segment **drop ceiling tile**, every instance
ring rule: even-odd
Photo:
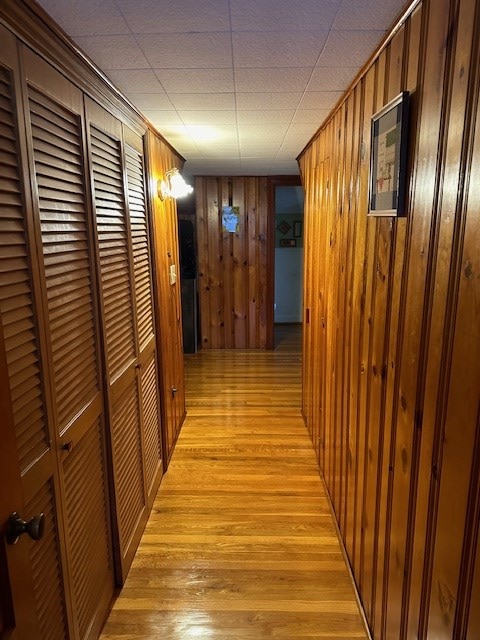
[[[299,109],[295,114],[292,121],[293,124],[316,124],[320,126],[324,120],[328,117],[331,111],[328,109]]]
[[[250,141],[241,141],[239,148],[241,155],[248,155],[250,154],[255,155],[258,153],[269,153],[270,157],[274,157],[279,148],[280,142],[258,143],[254,143]]]
[[[187,140],[189,140],[193,142],[190,137],[188,130],[185,125],[181,124],[167,124],[162,127],[161,133],[166,136],[179,138],[183,136]]]
[[[178,110],[233,110],[235,107],[234,93],[210,94],[181,94],[173,93],[169,95],[174,107]]]
[[[282,141],[288,129],[288,124],[262,124],[260,125],[238,125],[238,133],[240,142],[247,141],[253,141],[258,140],[260,136],[265,137],[272,142]]]
[[[292,5],[291,0],[241,0],[231,0],[232,30],[237,31],[251,31],[304,30],[306,25],[311,29],[328,30],[333,23],[341,0],[303,0]]]
[[[209,145],[198,143],[197,145],[201,153],[207,158],[217,158],[219,154],[226,157],[226,156],[238,159],[239,155],[238,146],[239,145],[235,144],[215,143],[214,145]]]
[[[40,0],[39,3],[62,27],[71,37],[93,35],[130,34],[130,30],[120,11],[113,0],[104,0],[100,2],[96,0],[69,0],[68,5],[68,11],[65,11],[65,0]]]
[[[315,92],[311,91],[305,93],[299,106],[299,109],[323,109],[330,110],[343,95],[343,92],[323,92],[321,91]]]
[[[237,101],[237,109],[246,111],[255,110],[275,110],[296,109],[301,101],[303,93],[297,92],[293,93],[286,92],[282,94],[276,93],[237,93],[236,97]]]
[[[318,61],[317,66],[336,66],[341,59],[341,67],[351,67],[360,69],[367,60],[378,45],[384,35],[384,31],[347,31],[331,31],[324,49]]]
[[[165,93],[164,89],[155,74],[151,69],[106,69],[105,73],[114,84],[117,87],[125,94],[132,94],[137,93],[141,94],[148,93],[157,93],[155,94]]]
[[[178,113],[182,120],[186,125],[191,124],[216,124],[220,125],[231,124],[236,124],[237,119],[235,111],[233,110],[218,110],[213,111],[201,110],[178,110]]]
[[[158,0],[115,0],[130,27],[134,33],[176,33],[226,31],[230,29],[230,20],[228,8],[228,3],[223,0],[204,0],[200,3],[196,0],[177,0],[170,2],[158,2]]]
[[[39,0],[42,4],[129,99],[181,154],[190,158],[196,173],[211,175],[263,175],[299,173],[295,159],[329,114],[331,107],[369,57],[404,4],[403,0],[303,0],[292,7],[291,0],[180,0],[168,4],[152,0]]]
[[[142,109],[143,114],[153,125],[157,127],[160,125],[179,125],[183,124],[181,119],[177,112],[173,110],[146,110]]]
[[[327,39],[328,32],[324,31],[306,32],[299,32],[291,33],[282,31],[273,33],[265,33],[260,37],[255,33],[244,32],[240,33],[234,33],[232,37],[233,43],[234,61],[235,67],[250,67],[254,68],[273,67],[283,68],[288,67],[314,67]]]
[[[235,71],[235,87],[238,92],[284,92],[287,88],[291,92],[304,91],[312,73],[314,67],[296,67],[294,68],[237,68]]]
[[[192,139],[199,144],[206,144],[229,143],[236,142],[238,138],[236,125],[226,125],[222,126],[216,125],[187,125],[186,127]]]
[[[405,6],[405,0],[383,0],[379,4],[370,0],[345,0],[339,10],[334,23],[333,29],[350,29],[355,30],[362,29],[369,30],[374,23],[377,28],[387,30],[393,23],[396,17],[401,13]]]
[[[232,60],[230,33],[213,33],[191,33],[148,35],[137,35],[136,39],[152,68],[190,69],[201,68],[225,68],[231,66]]]
[[[358,67],[317,67],[314,69],[308,85],[308,91],[343,91],[347,89],[358,72]]]
[[[107,36],[80,36],[75,38],[76,42],[91,59],[102,69],[144,69],[149,67],[148,61],[132,35],[109,35]]]
[[[293,141],[294,145],[297,141],[308,138],[315,133],[318,127],[315,123],[304,123],[300,124],[293,124],[289,126],[288,131],[285,137],[285,143]]]
[[[291,122],[295,113],[295,109],[290,109],[286,110],[253,110],[237,111],[237,119],[239,124],[250,124],[273,123],[278,123],[282,124]]]
[[[161,82],[165,90],[170,93],[222,93],[234,91],[233,68],[225,68],[223,69],[155,69],[156,76]]]
[[[256,159],[254,160],[272,161],[272,157],[276,154],[272,154],[272,151],[259,149],[256,151],[249,150],[247,151],[241,151],[240,156],[243,160],[251,160]]]
[[[168,137],[164,135],[165,139],[171,143],[178,152],[186,158],[196,154],[197,158],[199,154],[197,147],[194,143],[184,139],[179,140],[174,138],[172,138],[175,142],[175,144],[172,143]],[[163,133],[160,130],[159,133]]]
[[[136,94],[134,93],[126,95],[129,99],[136,107],[142,111],[144,110],[157,111],[161,110],[172,111],[172,104],[167,95],[163,93],[155,94]]]

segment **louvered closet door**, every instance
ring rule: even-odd
[[[117,537],[117,581],[123,583],[134,556],[147,514],[146,488],[143,461],[143,449],[139,387],[139,369],[134,290],[133,264],[131,238],[126,204],[121,123],[90,100],[87,104],[87,112],[97,239],[100,270],[103,326],[108,390],[109,418],[109,429],[111,445],[115,511],[114,533]]]
[[[2,423],[0,453],[0,530],[4,533],[6,524],[11,513],[16,512],[26,515],[23,502],[20,469],[17,452],[19,433],[18,407],[14,416],[12,387],[16,386],[13,377],[15,338],[12,344],[12,315],[11,304],[14,298],[20,296],[21,282],[25,275],[30,282],[30,270],[25,255],[26,238],[25,233],[23,192],[18,162],[19,158],[19,143],[15,117],[14,90],[15,77],[18,73],[16,41],[8,31],[0,27],[0,38],[2,42],[0,57],[0,320],[0,412]],[[14,546],[7,544],[5,535],[0,535],[0,574],[2,581],[0,592],[0,640],[20,640],[34,636],[39,625],[33,589],[33,581],[29,564],[29,551],[27,541],[22,539]],[[4,338],[4,330],[8,328],[10,335],[8,347]],[[7,361],[7,347],[9,351],[9,361]],[[31,295],[31,286],[26,293]]]
[[[143,151],[143,142],[141,138],[128,129],[124,127],[126,172],[128,192],[127,202],[132,239],[138,344],[139,354],[138,358],[140,375],[140,399],[142,411],[142,419],[144,450],[144,465],[148,506],[152,506],[163,470],[162,459],[159,394],[153,307],[152,272],[148,219],[146,202]]]
[[[16,444],[16,455],[21,476],[22,491],[25,503],[20,514],[25,520],[44,512],[46,519],[46,529],[42,540],[34,542],[24,535],[17,546],[28,554],[28,564],[19,570],[23,573],[31,573],[35,598],[37,624],[34,635],[40,639],[61,640],[67,637],[66,613],[56,504],[60,499],[60,485],[57,470],[55,436],[52,426],[52,408],[48,405],[46,393],[49,383],[45,343],[40,338],[43,329],[39,280],[35,275],[39,268],[32,259],[35,253],[32,210],[31,203],[23,186],[28,183],[28,174],[23,172],[27,164],[25,141],[20,139],[20,131],[18,127],[15,98],[21,91],[16,43],[12,35],[0,26],[2,45],[0,71],[0,170],[1,179],[0,198],[0,311],[4,337]],[[19,629],[21,639],[35,637],[27,631]],[[15,581],[30,578],[13,573],[10,577]],[[7,558],[15,549],[7,548]],[[19,626],[23,625],[23,616],[19,621]],[[3,423],[3,428],[8,430],[8,424]],[[5,441],[5,434],[2,438],[2,449]]]
[[[27,82],[28,128],[32,153],[32,170],[35,180],[34,212],[37,222],[39,253],[38,271],[41,281],[48,361],[42,363],[49,374],[50,434],[59,458],[58,469],[61,493],[56,495],[56,504],[60,506],[61,522],[65,535],[63,540],[65,585],[71,604],[68,620],[70,637],[80,640],[97,637],[113,594],[113,573],[110,548],[103,419],[103,407],[98,360],[95,278],[93,269],[92,232],[86,196],[83,129],[83,97],[77,89],[26,48],[24,54]],[[55,502],[49,499],[49,481],[38,485],[31,501],[36,510],[43,504],[50,526],[54,525]],[[52,554],[34,562],[39,573],[54,572],[51,563]],[[61,619],[57,611],[48,611],[48,621]]]

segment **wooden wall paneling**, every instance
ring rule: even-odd
[[[245,349],[247,347],[248,337],[247,314],[248,306],[248,276],[246,256],[247,221],[247,213],[245,209],[245,191],[251,178],[232,178],[232,203],[239,208],[239,221],[237,227],[237,232],[233,234],[233,288],[235,348]]]
[[[478,482],[478,461],[473,458],[478,437],[478,413],[480,405],[480,338],[478,326],[479,283],[473,274],[479,274],[478,248],[479,225],[477,169],[472,160],[472,148],[478,161],[479,133],[474,128],[480,121],[478,114],[479,68],[478,30],[480,26],[479,8],[475,2],[465,1],[460,6],[454,20],[458,26],[458,38],[452,43],[450,83],[451,99],[445,134],[445,166],[441,203],[436,221],[437,231],[436,264],[432,266],[431,315],[432,319],[428,345],[425,385],[424,425],[428,433],[435,426],[432,466],[435,470],[430,487],[430,505],[436,525],[427,580],[431,580],[427,633],[440,638],[458,637],[459,628],[465,628],[464,587],[476,542],[472,531],[476,527],[468,510],[474,505],[470,500]],[[465,174],[469,176],[470,201],[463,203]]]
[[[248,179],[246,186],[244,200],[245,205],[246,241],[247,295],[247,317],[246,319],[248,328],[258,327],[257,331],[248,331],[248,339],[247,348],[252,349],[259,348],[260,328],[259,306],[256,299],[258,288],[258,276],[260,272],[258,257],[260,248],[259,244],[260,240],[258,230],[258,218],[256,214],[257,184],[255,179]]]
[[[382,458],[379,470],[379,497],[377,501],[377,540],[375,588],[374,597],[374,627],[375,635],[381,637],[384,628],[386,597],[384,587],[385,579],[388,574],[388,542],[387,523],[391,506],[389,489],[390,477],[390,465],[392,442],[392,415],[394,411],[394,398],[397,372],[398,342],[405,311],[405,302],[402,292],[407,219],[405,215],[396,219],[394,223],[394,234],[392,242],[392,267],[390,289],[389,323],[385,357],[386,373],[385,393],[382,426],[383,431]],[[409,137],[409,150],[415,149],[416,131],[416,102],[420,35],[421,27],[421,6],[407,20],[404,27],[391,42],[392,52],[390,57],[391,67],[389,83],[389,99],[403,88],[411,93],[410,106],[410,121],[412,125]],[[401,55],[403,60],[402,71],[398,64]]]
[[[479,174],[480,162],[480,114],[479,103],[480,71],[478,64],[478,49],[479,45],[477,36],[476,41],[477,50],[476,54],[477,66],[472,66],[472,77],[470,81],[474,94],[472,98],[473,108],[472,116],[474,125],[470,134],[473,139],[472,156],[468,158],[471,174],[467,184],[464,208],[465,228],[461,259],[462,271],[459,275],[459,283],[457,312],[464,325],[457,327],[454,345],[457,367],[460,362],[463,369],[456,374],[468,385],[466,390],[468,402],[461,409],[460,420],[476,420],[476,437],[472,455],[473,464],[471,472],[467,518],[467,526],[460,572],[462,583],[456,615],[454,632],[460,637],[471,638],[480,637],[480,608],[477,604],[480,600],[480,458],[480,411],[475,418],[472,414],[476,395],[478,408],[478,375],[474,372],[479,363],[472,361],[476,354],[468,348],[474,343],[478,352],[479,279],[473,276],[478,273],[478,253],[480,226],[479,212],[480,208]],[[478,9],[473,32],[478,34]],[[461,348],[468,350],[463,363]],[[450,393],[451,403],[456,401],[451,389]]]
[[[310,437],[315,449],[315,435],[317,428],[315,421],[315,397],[316,389],[314,385],[315,371],[319,361],[315,361],[316,352],[313,346],[316,336],[316,328],[317,318],[316,302],[312,295],[314,266],[318,249],[318,237],[316,233],[316,225],[321,214],[315,199],[315,193],[312,182],[317,178],[319,158],[316,148],[308,159],[308,168],[304,176],[308,176],[308,184],[304,184],[306,195],[304,203],[304,262],[306,266],[304,276],[304,307],[305,311],[303,340],[306,349],[304,366],[305,372],[305,383],[304,414]]]
[[[178,225],[176,209],[176,204],[172,201],[168,209],[168,234],[169,248],[167,254],[171,264],[175,265],[176,279],[174,283],[169,282],[170,302],[170,319],[172,326],[170,339],[173,343],[169,346],[171,353],[171,361],[173,365],[173,379],[169,389],[174,410],[175,422],[175,439],[177,439],[182,424],[185,418],[185,393],[183,347],[182,320],[180,277],[180,261],[178,239]]]
[[[274,349],[274,332],[274,319],[273,304],[271,298],[274,283],[269,276],[273,271],[272,256],[274,252],[272,239],[274,235],[274,224],[270,214],[271,207],[267,178],[256,181],[256,202],[248,204],[255,215],[257,240],[256,245],[256,287],[254,292],[256,309],[256,348]],[[266,210],[267,215],[263,215]]]
[[[196,213],[196,219],[195,224],[197,236],[197,252],[198,286],[199,314],[201,324],[200,335],[200,342],[203,347],[208,345],[210,338],[210,324],[209,301],[208,294],[203,289],[208,286],[207,282],[208,274],[208,234],[206,225],[208,224],[208,211],[206,203],[206,195],[207,183],[205,179],[200,179],[196,178],[195,183]]]
[[[342,538],[346,540],[350,515],[347,509],[349,502],[352,462],[352,457],[350,427],[350,372],[351,330],[353,310],[352,305],[352,283],[354,267],[353,262],[353,255],[355,243],[356,219],[357,220],[354,194],[357,171],[358,151],[358,107],[357,92],[355,89],[350,95],[347,102],[346,150],[344,200],[344,208],[346,215],[345,225],[346,229],[345,244],[345,282],[344,301],[345,317],[343,333],[342,376],[342,392],[341,396],[342,414],[342,490],[341,494],[342,512]]]
[[[319,461],[320,461],[320,453],[323,443],[324,426],[323,421],[323,398],[324,382],[322,338],[322,314],[321,297],[324,287],[320,285],[324,274],[321,268],[321,255],[323,251],[322,241],[324,236],[321,231],[322,225],[326,219],[323,202],[318,199],[319,191],[319,186],[314,191],[314,199],[313,203],[314,211],[312,230],[313,245],[312,250],[312,281],[310,286],[312,287],[314,278],[320,290],[320,294],[317,290],[311,292],[311,314],[312,332],[310,345],[312,366],[311,387],[311,415],[312,423],[311,427],[313,444]],[[321,159],[322,152],[321,145],[317,143],[315,158],[314,181],[317,185],[322,185],[324,181],[324,163]]]
[[[166,470],[185,416],[185,394],[183,360],[179,267],[178,238],[175,202],[170,199],[162,201],[157,192],[157,181],[164,178],[166,171],[174,167],[181,168],[182,160],[150,129],[146,134],[145,141],[148,181],[148,196],[151,212],[153,258],[155,323],[161,390],[160,389],[161,409],[162,442],[164,470]],[[177,281],[170,284],[170,269],[174,265],[177,270]],[[199,272],[203,269],[200,263]]]
[[[267,248],[266,244],[268,216],[261,213],[268,211],[267,190],[265,182],[251,177],[247,182],[245,196],[245,205],[247,229],[247,249],[246,253],[248,286],[248,316],[247,320],[248,332],[248,349],[258,349],[267,344],[267,320],[266,316],[267,296]]]
[[[393,232],[393,223],[391,219],[376,218],[376,227],[375,249],[371,315],[371,331],[367,386],[367,419],[368,423],[364,497],[364,526],[365,530],[364,551],[364,571],[362,577],[362,593],[369,621],[372,627],[374,623],[374,611],[373,607],[376,583],[375,578],[377,559],[379,486],[379,472],[382,461],[384,432],[382,420],[386,375],[385,348],[388,340],[391,273],[391,256]],[[389,92],[391,80],[393,87],[390,91],[397,95],[400,89],[400,68],[396,81],[392,74],[398,66],[398,53],[393,56],[393,65],[390,64],[392,59],[391,45],[403,37],[402,29],[383,51],[378,60],[375,110],[380,109],[390,98]],[[401,49],[401,43],[395,47]]]
[[[363,280],[365,256],[367,189],[365,140],[369,138],[369,122],[365,132],[364,114],[365,92],[365,84],[363,80],[356,89],[359,101],[358,142],[358,164],[355,187],[353,195],[355,202],[355,234],[351,241],[353,245],[352,250],[352,258],[353,266],[350,298],[352,307],[351,322],[351,347],[349,357],[349,369],[350,379],[347,384],[349,389],[349,443],[351,459],[351,475],[348,481],[347,514],[351,524],[346,537],[346,548],[352,567],[355,566],[356,535],[361,531],[357,523],[361,516],[361,510],[357,510],[358,502],[359,475],[363,477],[363,472],[359,474],[359,466],[362,460],[360,453],[363,449],[358,421],[358,404],[360,373],[360,333],[364,304]]]
[[[223,225],[221,219],[224,206],[229,206],[232,201],[231,181],[227,178],[220,178],[216,184],[217,191],[218,211],[216,218],[217,223],[220,225],[221,251],[221,260],[218,264],[218,268],[223,270],[223,275],[218,274],[219,283],[218,294],[219,298],[218,303],[221,315],[220,326],[223,327],[223,334],[220,340],[219,346],[226,348],[234,348],[235,344],[235,324],[234,320],[235,312],[235,302],[233,296],[234,289],[233,284],[234,260],[233,248],[234,234],[230,233]],[[214,228],[208,233],[209,241],[213,242],[217,234]]]
[[[196,177],[200,315],[203,348],[266,348],[268,340],[268,289],[272,275],[268,271],[268,211],[270,206],[267,199],[267,178],[226,177],[218,178]],[[222,227],[222,206],[238,207],[239,219],[237,230],[233,233]]]
[[[324,265],[323,269],[324,277],[324,300],[325,330],[323,336],[323,348],[325,353],[324,370],[325,386],[324,390],[325,406],[325,438],[324,475],[327,488],[331,497],[333,489],[333,473],[332,450],[334,449],[332,407],[330,400],[332,389],[332,372],[331,353],[329,349],[332,327],[332,320],[330,310],[330,289],[331,283],[330,279],[331,271],[330,266],[332,259],[332,245],[334,241],[333,226],[333,212],[335,205],[334,199],[336,194],[334,169],[335,163],[334,149],[335,127],[333,126],[328,129],[325,145],[332,156],[325,159],[324,167],[327,181],[329,185],[328,194],[324,209],[325,221],[324,226],[325,234],[323,239]]]
[[[405,572],[405,559],[409,502],[414,432],[421,427],[421,408],[417,404],[417,394],[418,384],[422,384],[419,374],[419,354],[422,342],[423,307],[428,266],[428,240],[431,230],[432,210],[435,206],[436,183],[432,178],[438,165],[438,142],[442,134],[442,93],[446,59],[446,52],[442,45],[446,40],[449,29],[449,2],[441,6],[425,5],[423,16],[422,41],[425,37],[425,58],[422,62],[422,76],[419,80],[420,104],[417,145],[414,156],[426,159],[417,165],[411,200],[411,217],[407,224],[407,255],[408,271],[404,282],[406,314],[399,349],[401,360],[398,367],[396,412],[393,416],[394,426],[393,457],[391,461],[393,481],[391,489],[391,521],[389,525],[388,596],[386,611],[386,636],[397,633],[404,620],[402,602]],[[418,542],[421,546],[420,556],[425,557],[424,539]],[[438,82],[431,83],[430,78],[438,78]],[[414,580],[421,580],[420,572]]]
[[[208,181],[207,192],[207,201],[208,213],[207,226],[209,275],[208,280],[208,296],[210,308],[210,348],[217,348],[234,347],[230,342],[225,342],[224,321],[224,315],[225,311],[223,301],[224,281],[223,264],[222,221],[221,223],[222,209],[227,192],[230,193],[228,179],[221,180],[222,205],[219,207],[219,184],[217,180]],[[227,240],[226,245],[234,238],[232,234]],[[232,310],[235,302],[231,300]],[[231,288],[228,293],[231,294]]]
[[[58,586],[46,597],[39,591],[39,601],[55,600],[52,594],[64,588],[67,594],[67,612],[69,631],[76,638],[94,637],[99,632],[113,593],[113,587],[103,426],[104,419],[98,346],[98,322],[91,220],[85,185],[86,156],[83,116],[83,97],[80,91],[51,67],[26,48],[21,48],[26,79],[27,135],[30,152],[30,173],[32,177],[34,213],[39,261],[38,268],[42,293],[41,319],[45,328],[46,357],[43,361],[46,389],[51,405],[49,418],[53,429],[51,436],[58,459],[59,485],[55,486],[55,476],[45,475],[43,484],[33,478],[29,480],[31,501],[37,509],[43,500],[45,510],[62,525],[62,535],[58,544],[62,555],[61,562],[54,546],[42,548],[43,560],[37,564],[32,556],[32,565],[37,567],[39,581],[44,576],[43,561],[52,567],[51,580],[56,579]],[[46,634],[58,620],[57,614],[44,609]],[[84,464],[87,450],[89,474],[75,472]],[[55,570],[55,561],[63,570],[63,586],[60,569]],[[58,637],[63,637],[64,630],[57,628]]]
[[[334,407],[335,450],[334,463],[334,502],[340,529],[343,529],[343,487],[344,483],[343,472],[344,454],[343,447],[344,436],[343,407],[343,361],[345,341],[345,307],[346,285],[346,265],[345,261],[348,217],[346,198],[346,175],[348,128],[348,120],[349,104],[346,100],[339,112],[341,118],[338,124],[338,144],[339,148],[338,167],[338,187],[336,219],[336,227],[334,247],[334,270],[331,275],[336,274],[335,281],[340,285],[334,287],[334,323],[333,327],[334,352],[335,356],[333,364],[334,378],[333,399]]]
[[[348,269],[347,273],[348,281],[348,295],[347,299],[348,311],[345,338],[347,342],[344,357],[344,414],[346,438],[345,443],[345,484],[344,527],[343,538],[345,542],[345,547],[351,563],[353,559],[354,506],[356,479],[356,443],[357,439],[356,406],[357,383],[352,374],[352,355],[355,351],[355,325],[356,311],[355,288],[357,227],[360,214],[358,203],[359,182],[358,178],[361,164],[361,130],[362,126],[361,87],[357,86],[353,91],[352,105],[353,115],[351,141],[352,146],[348,200],[351,220],[347,246],[348,252]]]
[[[305,192],[304,213],[304,264],[305,270],[303,284],[304,316],[303,321],[302,346],[303,357],[302,364],[302,412],[306,426],[312,439],[312,407],[311,403],[312,357],[315,351],[311,348],[312,340],[312,305],[311,290],[313,245],[315,241],[315,237],[312,233],[313,216],[312,201],[314,192],[311,183],[313,175],[312,167],[314,151],[307,157],[303,157],[300,161],[300,171]]]
[[[328,203],[326,210],[327,218],[325,240],[325,316],[326,327],[325,338],[325,379],[326,415],[325,419],[326,431],[325,466],[324,472],[327,487],[333,504],[334,490],[334,478],[335,434],[334,411],[335,406],[332,402],[332,396],[335,387],[334,354],[335,354],[333,340],[335,333],[335,322],[333,292],[333,282],[331,275],[334,270],[334,250],[336,239],[335,217],[337,208],[338,190],[338,182],[336,172],[338,148],[338,114],[329,131],[329,147],[332,151],[332,156],[328,165],[329,172],[327,178],[330,184]]]
[[[356,521],[356,533],[354,551],[354,574],[361,589],[363,566],[365,517],[364,510],[364,497],[367,442],[368,437],[367,420],[367,397],[368,363],[369,346],[371,337],[371,316],[372,280],[374,269],[374,246],[376,226],[374,218],[367,218],[368,204],[368,168],[365,173],[361,178],[361,194],[365,198],[362,210],[364,214],[361,219],[360,242],[357,248],[357,260],[360,261],[362,278],[359,284],[361,288],[359,328],[358,404],[357,409],[358,438],[357,451],[357,481],[355,523]],[[376,75],[376,70],[373,66],[365,75],[364,100],[364,122],[363,141],[368,151],[370,146],[370,119],[375,111],[374,102]]]
[[[469,606],[470,605],[468,617],[466,633],[465,637],[470,638],[475,638],[480,636],[480,609],[476,604],[478,600],[480,592],[480,536],[477,530],[477,542],[475,563],[473,566],[473,577],[471,587],[471,593],[466,595],[470,598]],[[477,516],[477,524],[479,520]]]
[[[341,136],[344,120],[343,111],[339,110],[335,116],[332,134],[336,143],[331,165],[332,183],[328,228],[328,247],[327,252],[328,258],[326,274],[327,280],[326,294],[327,306],[327,320],[326,349],[327,361],[326,368],[327,390],[327,404],[330,408],[330,415],[327,421],[327,427],[330,431],[329,466],[329,489],[335,513],[339,516],[339,508],[337,495],[339,478],[338,471],[337,415],[336,394],[338,373],[336,366],[338,327],[337,305],[338,301],[338,291],[335,285],[336,278],[340,275],[338,271],[338,256],[340,233],[340,223],[339,214],[341,191],[340,176],[342,144]]]
[[[327,334],[328,330],[327,303],[327,290],[328,284],[327,269],[328,249],[329,239],[328,234],[329,216],[331,204],[332,190],[331,159],[327,154],[325,137],[321,137],[324,141],[321,145],[321,156],[323,160],[322,174],[323,178],[323,195],[320,204],[317,232],[318,238],[317,242],[318,270],[320,277],[316,287],[315,284],[317,279],[315,274],[312,279],[313,286],[312,297],[316,300],[317,294],[317,285],[319,289],[318,296],[318,314],[317,325],[320,330],[317,337],[320,353],[320,373],[321,377],[320,384],[321,391],[322,441],[322,449],[320,457],[321,470],[325,476],[327,467],[329,434],[327,393],[328,385],[327,362]],[[315,353],[313,359],[318,358]]]
[[[366,502],[370,507],[366,520],[366,541],[365,548],[369,550],[365,560],[365,566],[370,568],[365,572],[364,585],[364,600],[367,600],[367,587],[371,594],[368,605],[368,615],[373,629],[377,623],[375,616],[375,604],[377,588],[377,568],[379,563],[383,567],[383,551],[384,539],[379,539],[379,520],[381,516],[382,492],[382,473],[384,456],[389,461],[390,432],[385,422],[385,402],[388,377],[388,346],[392,320],[391,313],[393,277],[395,258],[394,250],[397,220],[387,219],[377,219],[377,248],[375,262],[375,274],[370,367],[369,414],[367,469],[365,490]],[[385,65],[384,80],[377,89],[377,109],[398,95],[402,88],[403,74],[405,28],[401,27],[385,49]]]
[[[413,7],[344,102],[300,157],[304,182],[312,208],[329,196],[326,185],[320,193],[313,163],[319,140],[326,146],[321,159],[331,158],[332,192],[324,238],[328,251],[325,259],[327,336],[325,341],[326,421],[324,473],[374,638],[476,637],[478,588],[479,435],[478,308],[476,261],[470,252],[478,246],[477,135],[479,79],[479,10],[472,0],[452,0],[441,5],[425,2]],[[388,220],[366,219],[368,163],[371,114],[405,87],[412,94],[411,107],[408,218]],[[365,161],[355,169],[348,151],[342,156],[341,140],[351,140],[353,125],[349,116],[354,91],[361,91],[360,126]],[[354,229],[345,218],[350,171],[357,175],[358,213]],[[307,350],[304,377],[313,389],[319,377]],[[356,455],[355,480],[348,476],[348,446],[353,432]],[[305,274],[310,297],[321,296],[321,282],[309,273]],[[339,354],[335,323],[349,333],[344,355]],[[304,347],[319,350],[312,332]],[[351,255],[355,265],[350,283],[348,270]],[[315,268],[307,253],[306,271]],[[311,401],[306,390],[303,405]]]

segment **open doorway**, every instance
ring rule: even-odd
[[[271,213],[274,220],[273,224],[274,238],[274,290],[273,303],[274,347],[288,339],[290,333],[298,337],[301,333],[301,329],[303,317],[303,293],[304,211],[304,193],[300,183],[300,179],[294,176],[280,180],[274,185],[273,201],[274,209]]]

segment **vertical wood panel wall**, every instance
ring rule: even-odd
[[[332,116],[299,157],[306,194],[306,242],[303,410],[371,630],[375,638],[480,638],[480,539],[480,178],[479,57],[480,7],[474,0],[427,0],[415,4]],[[371,116],[402,90],[411,92],[407,215],[396,219],[367,217]]]
[[[160,137],[150,130],[146,137],[146,150],[150,180],[149,191],[152,204],[152,219],[155,274],[155,297],[157,312],[156,317],[159,353],[161,361],[161,381],[163,436],[165,459],[165,470],[169,461],[186,414],[185,398],[180,277],[180,263],[178,241],[178,227],[175,201],[171,199],[163,201],[158,196],[158,180],[164,179],[166,172],[174,167],[181,168],[180,159],[166,144]],[[170,280],[170,271],[173,266],[177,277],[173,284]]]
[[[267,232],[267,178],[257,177],[198,177],[195,182],[198,249],[199,304],[202,348],[217,348],[263,349],[267,347],[267,267],[268,255]],[[225,204],[238,208],[239,221],[237,230],[231,234],[222,225],[222,208]]]

